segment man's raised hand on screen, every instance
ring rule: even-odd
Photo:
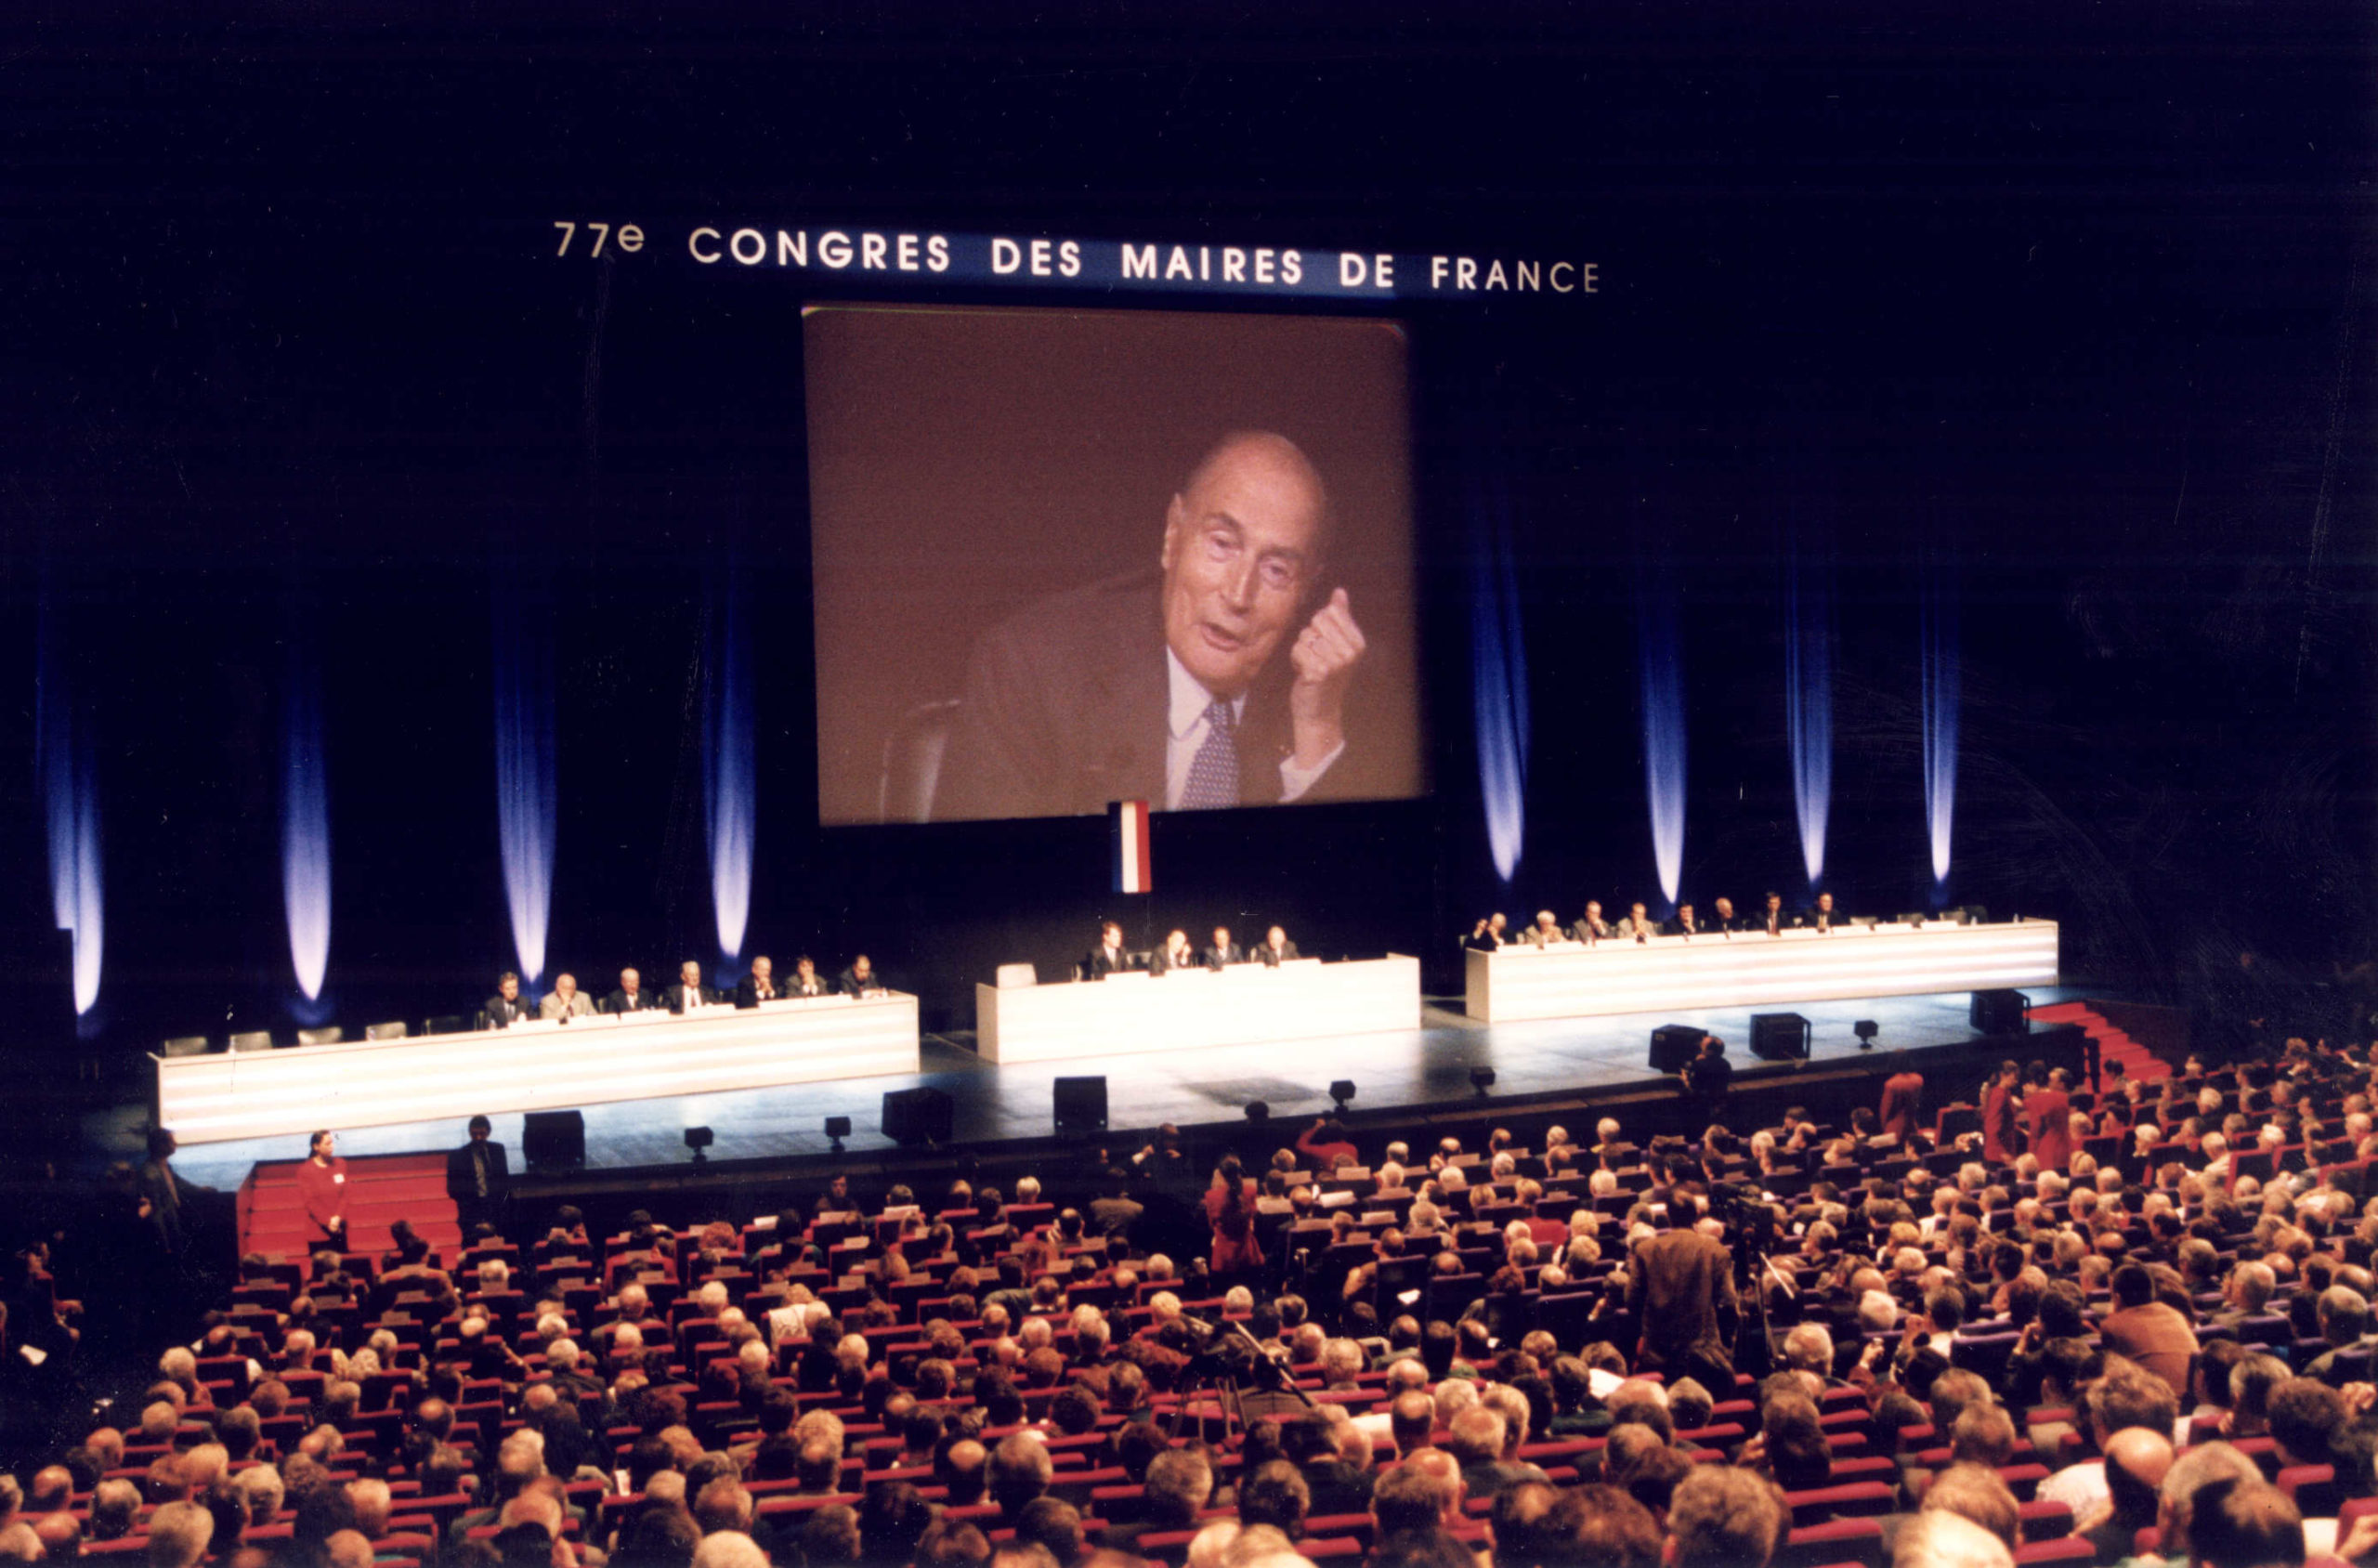
[[[1289,695],[1294,764],[1300,768],[1319,768],[1344,744],[1343,712],[1345,693],[1367,647],[1363,633],[1352,614],[1348,593],[1341,586],[1299,634],[1289,652],[1295,678]]]

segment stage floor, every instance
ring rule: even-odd
[[[1665,1023],[1684,1023],[1721,1034],[1738,1064],[1748,1065],[1749,1008],[1490,1025],[1432,1004],[1420,1028],[1287,1043],[1000,1067],[977,1058],[966,1035],[923,1037],[923,1073],[585,1106],[587,1169],[599,1170],[691,1163],[682,1130],[702,1125],[714,1130],[713,1160],[803,1157],[827,1153],[823,1118],[848,1115],[856,1130],[846,1147],[862,1153],[893,1147],[879,1132],[882,1092],[928,1083],[953,1094],[957,1141],[981,1143],[1051,1136],[1054,1078],[1103,1072],[1108,1080],[1110,1127],[1121,1130],[1231,1119],[1250,1101],[1264,1100],[1286,1132],[1329,1107],[1327,1084],[1342,1077],[1357,1083],[1356,1110],[1474,1101],[1470,1068],[1484,1064],[1496,1071],[1493,1098],[1627,1088],[1657,1078],[1646,1065],[1651,1029]],[[1853,1020],[1876,1020],[1879,1049],[1935,1047],[1970,1039],[1968,991],[1849,1001],[1762,1005],[1757,1012],[1797,1011],[1812,1022],[1814,1061],[1856,1057]],[[175,1165],[188,1179],[226,1190],[236,1187],[257,1160],[302,1157],[302,1139],[282,1138],[215,1143],[183,1150]],[[461,1124],[415,1123],[341,1132],[340,1152],[350,1156],[451,1147],[464,1141]],[[144,1111],[135,1105],[93,1119],[85,1139],[96,1154],[137,1160]],[[490,1106],[496,1139],[519,1149],[522,1117]],[[2034,987],[2026,992],[2039,1007],[2092,994],[2076,987]]]

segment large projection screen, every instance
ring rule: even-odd
[[[1378,320],[1173,312],[815,306],[804,322],[814,579],[820,820],[829,825],[1075,816],[1136,798],[1160,811],[1411,798],[1426,791],[1415,626],[1406,337],[1398,324]]]

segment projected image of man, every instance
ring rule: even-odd
[[[1347,697],[1367,648],[1347,592],[1326,586],[1330,507],[1321,477],[1291,440],[1260,430],[1225,436],[1201,461],[1168,503],[1156,578],[1141,573],[1052,596],[990,632],[973,652],[934,815],[944,818],[1021,817],[1093,812],[1114,799],[1145,798],[1166,809],[1209,809],[1360,795],[1360,739],[1346,733]]]

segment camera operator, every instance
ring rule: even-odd
[[[1669,1381],[1691,1376],[1714,1390],[1732,1387],[1734,1373],[1728,1349],[1732,1323],[1739,1312],[1731,1256],[1724,1245],[1700,1228],[1705,1210],[1703,1196],[1691,1186],[1678,1185],[1667,1196],[1668,1229],[1633,1246],[1627,1271],[1627,1306],[1641,1328],[1640,1367],[1665,1370]]]

